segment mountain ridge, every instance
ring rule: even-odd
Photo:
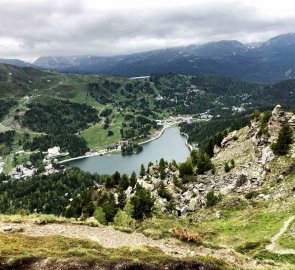
[[[162,49],[124,55],[108,56],[43,56],[37,59],[33,64],[42,68],[56,70],[60,72],[88,74],[98,74],[115,75],[127,77],[131,77],[149,75],[156,72],[164,73],[171,72],[193,75],[200,74],[218,74],[231,76],[247,80],[271,83],[290,78],[294,78],[295,62],[295,51],[292,44],[295,44],[295,34],[290,33],[274,37],[260,44],[252,46],[240,42],[235,40],[224,40],[197,45],[193,45]]]

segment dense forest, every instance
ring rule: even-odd
[[[36,175],[25,180],[12,180],[2,174],[0,177],[0,213],[10,214],[19,213],[39,213],[61,215],[68,217],[81,218],[87,218],[93,216],[102,224],[106,224],[109,222],[120,222],[123,220],[141,220],[151,215],[155,200],[149,191],[136,184],[137,179],[134,172],[129,178],[126,174],[121,175],[117,172],[111,176],[101,176],[80,171],[79,169],[71,169],[63,173],[57,173],[46,176],[44,175]],[[125,190],[130,186],[135,188],[135,195],[129,200],[126,199]],[[116,201],[115,197],[115,193],[119,195]]]
[[[81,171],[77,169],[72,169],[64,173],[58,173],[47,176],[43,175],[36,175],[25,180],[14,180],[10,179],[9,181],[3,176],[0,177],[0,212],[8,214],[18,213],[22,211],[30,213],[36,212],[50,214],[61,215],[65,208],[70,202],[71,198],[97,183],[100,183],[104,181],[104,176],[95,175]]]
[[[10,99],[0,99],[0,120],[2,120],[4,116],[8,113],[11,108],[17,104],[17,101]]]
[[[78,131],[86,128],[88,124],[98,121],[98,115],[97,111],[93,108],[85,104],[80,104],[67,101],[47,98],[41,101],[36,101],[28,105],[29,109],[25,114],[22,120],[22,124],[32,130],[44,133],[51,134],[73,134],[78,132]]]
[[[214,118],[210,121],[202,122],[195,122],[190,124],[184,123],[181,124],[181,132],[188,134],[189,138],[189,143],[198,143],[200,148],[203,149],[210,138],[217,133],[222,131],[226,129],[232,130],[236,130],[241,128],[249,124],[250,120],[250,114],[244,113],[233,116],[218,118]]]
[[[36,150],[47,151],[47,149],[55,146],[59,146],[60,147],[62,151],[69,151],[69,155],[72,157],[80,156],[85,154],[89,149],[84,139],[76,135],[70,134],[57,134],[55,135],[45,135],[40,137],[36,137],[31,140],[26,140],[24,143],[24,149],[33,151]]]

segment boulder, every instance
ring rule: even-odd
[[[155,187],[154,186],[153,184],[150,184],[143,180],[139,179],[138,179],[137,183],[146,189],[150,191],[153,191]]]
[[[262,153],[261,161],[264,166],[267,162],[268,163],[273,160],[275,156],[272,151],[270,146],[266,146],[268,147],[263,148]]]
[[[6,232],[12,232],[13,231],[13,227],[9,226],[7,226],[3,228],[3,231]]]
[[[219,211],[216,211],[215,215],[217,219],[221,219],[222,218],[222,214],[221,210],[217,210]]]
[[[185,206],[181,208],[176,208],[177,212],[178,212],[178,216],[185,216],[187,214],[188,210],[189,210],[187,206]]]
[[[189,203],[189,210],[191,211],[195,211],[198,205],[198,199],[196,198],[192,198]]]
[[[230,133],[229,132],[228,136],[227,136],[222,140],[221,144],[221,148],[223,148],[227,147],[230,143],[230,142],[236,138],[237,138],[237,131],[234,131]]]

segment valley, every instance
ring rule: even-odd
[[[131,79],[120,77],[66,74],[0,64],[0,82],[3,87],[1,94],[0,115],[1,127],[0,146],[2,175],[0,173],[0,209],[1,217],[0,250],[3,266],[18,265],[19,259],[33,269],[43,264],[53,268],[62,260],[68,261],[74,258],[82,265],[91,263],[92,267],[110,269],[114,265],[133,267],[134,263],[139,263],[138,269],[153,269],[162,262],[172,269],[171,261],[196,269],[191,265],[202,265],[207,269],[294,269],[294,254],[282,251],[293,250],[294,179],[294,80],[283,81],[272,85],[245,81],[234,78],[210,75],[153,74],[149,77]],[[40,246],[44,241],[49,241],[45,248]],[[101,259],[106,256],[108,260],[105,265]],[[282,132],[288,137],[279,139]],[[110,246],[110,236],[115,244]]]

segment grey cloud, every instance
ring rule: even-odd
[[[19,1],[17,5],[12,1],[5,0],[0,3],[1,16],[0,21],[0,57],[6,57],[35,58],[41,55],[83,55],[87,54],[100,55],[109,55],[129,53],[165,47],[198,43],[222,39],[237,39],[243,41],[254,41],[258,38],[267,38],[272,35],[293,31],[295,24],[295,18],[291,17],[274,20],[262,17],[257,11],[243,5],[225,5],[222,1],[200,7],[195,6],[187,7],[171,7],[163,9],[140,10],[135,8],[125,12],[118,10],[92,10],[83,5],[83,1],[74,0],[70,1]],[[1,50],[1,37],[19,41],[20,51],[10,50]]]

